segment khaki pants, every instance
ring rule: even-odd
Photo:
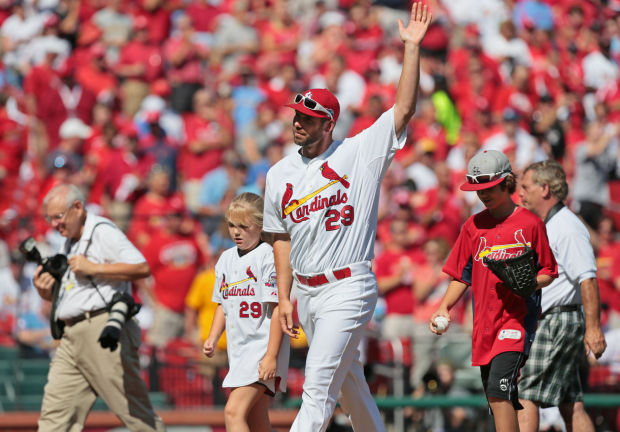
[[[113,352],[100,346],[98,339],[109,315],[105,313],[89,320],[85,320],[70,327],[66,325],[63,337],[52,361],[45,390],[38,430],[41,432],[82,431],[88,413],[99,395],[130,431],[165,431],[165,427],[161,419],[155,413],[149,401],[146,387],[139,374],[138,348],[140,344],[140,330],[135,321],[130,320],[122,330],[118,348]]]

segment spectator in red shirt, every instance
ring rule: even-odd
[[[383,42],[384,32],[378,21],[379,15],[376,8],[372,8],[370,2],[357,2],[349,11],[350,21],[345,24],[345,29],[350,37],[350,50],[344,53],[349,67],[353,70],[363,75],[366,71],[369,65],[375,60]]]
[[[380,63],[374,59],[366,69],[364,73],[364,77],[366,81],[366,85],[364,95],[360,107],[357,108],[358,113],[368,107],[370,97],[371,98],[377,96],[381,99],[382,104],[384,104],[388,101],[394,100],[396,92],[396,87],[393,82],[384,82],[382,78],[382,71]],[[349,136],[353,136],[356,134],[352,134],[349,130]]]
[[[383,339],[389,340],[408,339],[413,340],[415,332],[413,324],[413,315],[416,308],[416,304],[413,294],[412,284],[414,275],[412,271],[413,262],[421,262],[420,252],[412,247],[407,222],[401,219],[395,219],[390,224],[390,241],[385,243],[386,249],[375,258],[375,270],[379,295],[385,299],[386,307],[386,314],[381,323],[380,332]]]
[[[193,232],[183,232],[182,227],[184,209],[181,203],[175,203],[171,201],[166,215],[163,229],[157,231],[151,237],[143,252],[151,269],[152,281],[144,286],[148,297],[154,302],[154,322],[147,335],[147,342],[156,347],[161,348],[171,339],[183,336],[185,327],[184,311],[185,307],[185,299],[194,278],[205,261],[204,257],[199,246],[193,236]]]
[[[216,94],[205,89],[197,92],[193,97],[194,111],[184,116],[184,120],[186,141],[180,152],[177,165],[187,206],[190,211],[195,212],[198,207],[198,197],[201,180],[207,173],[221,166],[222,157],[225,150],[232,147],[233,128],[232,121],[217,105]]]
[[[532,114],[537,96],[533,86],[533,83],[530,77],[530,71],[526,66],[520,65],[516,65],[512,71],[511,76],[511,80],[500,89],[496,95],[492,110],[495,120],[499,120],[504,109],[510,108],[519,114],[524,121],[523,125],[529,128],[528,122]]]
[[[219,2],[217,5],[212,4],[213,2],[206,0],[191,0],[185,8],[186,13],[193,18],[192,19],[196,31],[203,33],[213,33],[216,27],[217,18],[222,12],[219,6]]]
[[[94,179],[100,178],[109,166],[110,160],[116,146],[120,142],[116,125],[110,121],[97,124],[97,128],[91,128],[93,132],[91,137],[87,142],[84,149],[84,160],[86,169]],[[103,184],[93,181],[91,189],[88,197],[89,205],[102,205]],[[101,118],[105,117],[108,108],[104,104],[100,104],[95,107],[96,117]]]
[[[497,62],[482,51],[481,43],[479,38],[480,34],[476,24],[469,24],[463,31],[463,39],[462,46],[455,47],[448,52],[447,62],[452,74],[454,78],[454,87],[461,85],[467,85],[469,78],[469,71],[468,64],[471,57],[477,57],[482,65],[481,70],[484,75],[484,81],[490,83],[496,87],[500,85],[502,81]]]
[[[137,195],[145,186],[144,181],[154,162],[153,157],[144,155],[138,148],[138,140],[137,131],[132,128],[126,128],[120,137],[120,146],[111,153],[107,168],[101,171],[95,182],[103,184],[102,203],[107,213],[122,230],[126,232],[129,222],[132,205]]]
[[[360,115],[354,120],[348,133],[349,138],[356,135],[367,128],[375,122],[385,110],[383,101],[384,99],[378,94],[374,94],[370,96],[362,106]]]
[[[6,109],[6,103],[9,96],[5,93],[0,93],[0,212],[10,207],[13,201],[13,197],[19,180],[19,170],[26,152],[27,146],[27,132],[25,128],[9,118]]]
[[[166,216],[171,203],[182,199],[181,195],[171,195],[171,174],[159,165],[153,165],[148,177],[148,181],[146,193],[138,198],[133,208],[132,217],[128,232],[128,236],[138,248],[143,248],[149,241],[151,236],[156,232],[164,228]]]
[[[102,98],[108,100],[112,100],[116,94],[118,85],[117,79],[108,67],[105,57],[105,46],[99,43],[93,45],[90,49],[92,56],[90,63],[80,67],[75,72],[77,81],[83,86],[95,94],[98,98]]]
[[[61,80],[61,84],[58,90],[65,112],[65,117],[76,117],[83,121],[86,125],[91,125],[93,121],[93,110],[97,100],[96,94],[76,81],[74,74],[75,62],[71,57],[62,63],[58,70],[58,75]],[[59,105],[56,109],[62,112],[62,108]]]
[[[385,243],[386,249],[375,258],[375,270],[379,293],[386,300],[386,315],[381,324],[381,337],[387,339],[392,339],[413,337],[412,316],[415,309],[415,302],[412,288],[413,278],[412,267],[415,262],[421,262],[421,257],[418,251],[412,247],[408,233],[408,225],[406,221],[397,218],[390,223],[390,241]]]
[[[145,17],[148,24],[148,33],[150,42],[155,45],[159,46],[163,44],[170,35],[171,22],[170,21],[170,12],[164,4],[164,0],[139,0],[139,10],[133,18]]]
[[[43,62],[39,65],[32,68],[26,76],[23,84],[24,92],[26,95],[26,107],[28,114],[39,119],[45,128],[49,148],[53,149],[58,145],[60,138],[58,134],[60,126],[66,118],[66,112],[58,107],[64,107],[59,91],[61,87],[61,82],[52,66],[57,57],[57,53],[53,51],[47,51]]]
[[[196,42],[191,17],[184,13],[176,17],[175,24],[176,30],[171,38],[167,40],[164,46],[164,56],[167,67],[167,77],[171,85],[171,108],[179,113],[191,111],[193,94],[201,88],[205,75],[201,61],[207,54],[204,48]]]
[[[119,60],[114,69],[116,74],[122,81],[121,89],[122,113],[129,118],[133,117],[139,109],[142,101],[149,93],[149,84],[162,76],[163,72],[163,59],[159,47],[149,42],[148,37],[148,24],[144,16],[139,16],[134,19],[133,28],[129,42],[123,45],[120,50]]]
[[[604,216],[599,223],[596,235],[592,237],[596,253],[597,277],[599,288],[601,305],[607,305],[609,317],[606,327],[613,328],[617,328],[620,323],[620,283],[615,284],[614,277],[618,277],[620,264],[620,242],[615,237],[617,233],[615,228],[613,219],[608,216]]]
[[[302,28],[295,19],[291,16],[288,3],[283,1],[273,3],[270,12],[267,22],[260,26],[262,56],[272,57],[281,64],[289,64],[294,62],[302,33]]]

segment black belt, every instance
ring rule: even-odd
[[[86,312],[82,314],[69,318],[61,320],[68,326],[72,326],[86,319],[89,319],[104,313],[107,312],[107,308],[103,307],[105,308],[98,309],[91,311]]]
[[[549,309],[542,314],[541,318],[549,314],[554,314],[558,313],[567,312],[581,311],[581,309],[582,305],[578,304],[575,304],[571,305],[561,305],[555,306]]]

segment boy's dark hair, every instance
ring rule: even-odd
[[[516,181],[516,174],[512,173],[506,177],[504,181],[500,183],[500,186],[502,190],[506,190],[506,188],[511,195],[515,193],[516,189],[517,182]]]

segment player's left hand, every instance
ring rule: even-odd
[[[596,359],[600,358],[605,350],[607,346],[602,330],[598,327],[593,329],[591,328],[586,328],[584,343],[586,351],[586,355],[593,354]]]
[[[299,336],[299,329],[294,325],[293,314],[293,306],[289,299],[279,299],[278,312],[279,318],[283,333],[287,335],[292,338],[297,339]]]
[[[68,263],[71,270],[76,276],[93,276],[95,272],[95,268],[96,264],[89,260],[83,255],[76,255],[68,258]]]
[[[419,45],[424,37],[428,29],[432,19],[432,13],[428,9],[427,5],[423,5],[421,2],[417,2],[412,5],[410,20],[406,28],[401,19],[398,20],[399,32],[402,41],[406,43],[410,42],[416,45]]]
[[[259,380],[267,380],[275,378],[276,372],[277,361],[276,357],[266,355],[259,364]]]

